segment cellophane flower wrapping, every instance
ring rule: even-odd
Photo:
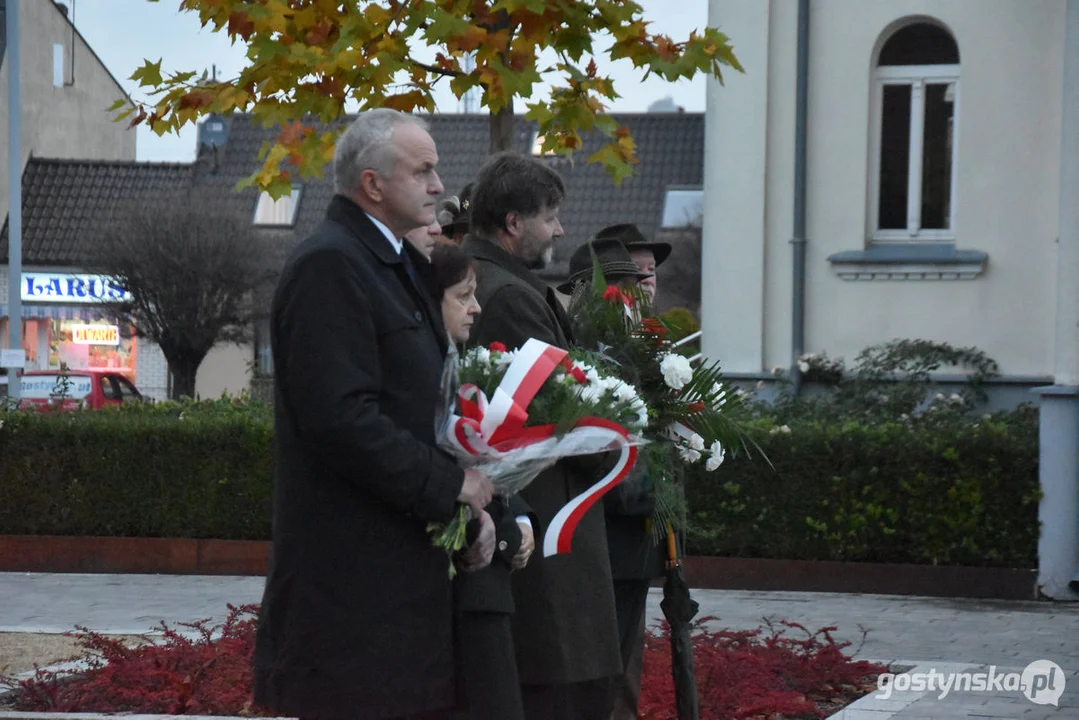
[[[572,431],[582,423],[597,419],[615,424],[629,432],[628,445],[644,444],[641,433],[648,423],[648,409],[633,386],[588,362],[590,353],[571,351],[556,363],[525,407],[510,402],[513,410],[500,425],[493,417],[502,418],[508,395],[521,398],[513,393],[515,379],[519,379],[527,368],[544,361],[536,359],[537,341],[530,341],[517,350],[508,350],[499,343],[467,350],[463,355],[451,349],[444,367],[441,386],[442,403],[436,414],[436,436],[438,447],[455,458],[463,468],[480,468],[492,482],[496,496],[507,499],[529,485],[541,473],[565,457],[602,453],[620,447],[619,443]],[[435,535],[434,543],[452,554],[465,546],[462,526],[472,515],[464,505],[449,526],[433,524],[427,529]],[[558,349],[539,343],[549,351]]]

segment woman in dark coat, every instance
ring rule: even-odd
[[[457,659],[458,681],[463,703],[463,716],[473,720],[524,720],[510,617],[514,609],[509,573],[526,566],[534,549],[538,520],[518,495],[506,500],[497,497],[486,509],[496,525],[496,550],[490,566],[475,572],[458,573],[454,589],[457,629]],[[451,345],[467,343],[472,325],[481,308],[475,296],[476,276],[471,258],[448,240],[435,245],[431,256],[435,297],[441,298],[441,309]]]

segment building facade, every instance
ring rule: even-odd
[[[746,72],[709,85],[706,137],[702,312],[705,351],[736,375],[767,377],[775,367],[790,368],[797,352],[822,352],[851,361],[866,346],[906,337],[980,348],[999,363],[1003,384],[1012,385],[1021,399],[1034,399],[1025,390],[1052,380],[1054,369],[1066,0],[762,0],[710,0],[710,24],[729,34]],[[808,47],[804,57],[805,105],[804,155],[799,154],[799,5],[808,8]],[[798,208],[804,208],[804,295],[797,290]],[[796,348],[799,313],[805,313],[801,346]],[[804,195],[798,203],[799,167],[804,167]]]
[[[40,157],[115,160],[136,160],[136,131],[127,129],[127,123],[115,123],[105,109],[116,100],[127,97],[122,87],[70,22],[66,5],[48,0],[24,0],[19,7],[20,28],[21,130],[22,167],[31,156]],[[0,167],[8,168],[8,67],[6,46],[0,59],[0,138]],[[6,216],[8,209],[8,175],[0,172],[0,216]],[[0,0],[0,16],[6,18],[6,2]]]

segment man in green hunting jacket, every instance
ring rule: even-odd
[[[575,533],[572,552],[545,558],[538,552],[524,568],[510,575],[514,601],[513,638],[527,720],[603,720],[611,713],[610,687],[622,670],[603,508],[598,503],[583,517]],[[477,264],[477,298],[484,309],[472,331],[472,343],[487,345],[496,341],[515,349],[531,337],[567,349],[573,340],[569,321],[555,293],[534,272],[550,262],[555,243],[564,235],[557,214],[566,189],[557,173],[535,158],[505,152],[491,158],[480,171],[473,188],[470,235],[463,244]],[[545,528],[565,503],[598,480],[599,460],[593,457],[560,461],[520,493]],[[536,547],[543,546],[537,533]]]

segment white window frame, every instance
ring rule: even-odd
[[[261,192],[256,202],[253,217],[253,222],[256,226],[265,227],[291,227],[295,225],[302,191],[302,186],[293,186],[290,194],[274,200],[267,192]],[[279,219],[286,214],[288,219]]]
[[[956,235],[956,201],[959,135],[960,91],[960,65],[879,66],[874,69],[871,123],[872,133],[869,193],[870,236],[874,242],[954,242]],[[925,85],[948,84],[953,85],[952,148],[949,211],[949,229],[921,229],[922,176],[924,143]],[[910,147],[908,173],[907,229],[879,229],[881,155],[883,108],[883,90],[886,85],[911,85]]]

